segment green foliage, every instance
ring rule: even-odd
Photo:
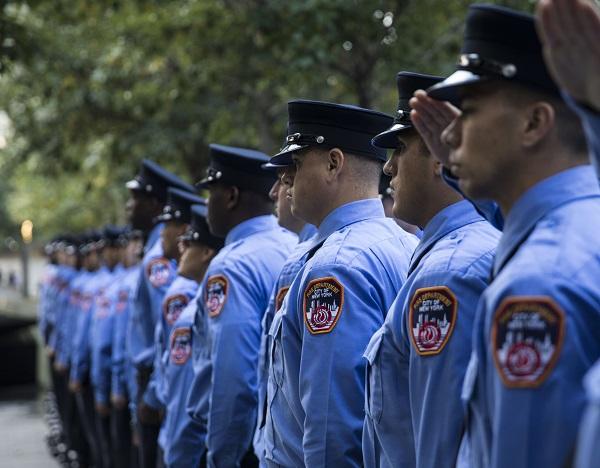
[[[208,143],[214,142],[259,148],[272,154],[284,136],[287,99],[298,97],[353,103],[390,112],[396,107],[395,72],[404,69],[443,74],[452,70],[460,45],[464,16],[470,0],[159,0],[33,0],[4,2],[2,17],[4,71],[0,79],[0,107],[9,115],[12,125],[7,148],[0,150],[0,169],[11,188],[0,186],[0,191],[15,222],[30,217],[45,237],[65,229],[79,229],[123,218],[124,182],[133,174],[140,159],[146,156],[181,174],[190,182],[200,178],[206,165]],[[521,9],[532,9],[530,0],[498,1]]]

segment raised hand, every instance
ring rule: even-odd
[[[600,112],[600,88],[598,80],[600,76],[600,9],[590,0],[540,0],[537,6],[537,26],[539,35],[544,47],[544,54],[547,65],[557,84],[572,96],[577,101]]]
[[[410,106],[412,107],[411,116],[412,123],[421,136],[432,155],[441,162],[444,166],[448,167],[449,147],[441,141],[441,136],[443,131],[460,113],[459,109],[446,102],[438,101],[429,97],[426,92],[422,90],[417,90],[410,102]]]

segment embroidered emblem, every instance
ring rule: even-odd
[[[115,307],[115,309],[117,313],[121,313],[126,309],[128,302],[128,291],[126,290],[120,290],[118,294],[117,303]]]
[[[170,356],[172,364],[183,365],[190,357],[192,348],[191,345],[191,332],[189,327],[185,328],[178,328],[174,330],[171,336]]]
[[[205,303],[209,316],[214,318],[220,314],[223,308],[227,298],[228,288],[228,281],[226,277],[222,275],[216,275],[209,277],[206,283],[206,292]]]
[[[411,340],[417,353],[422,356],[435,355],[441,352],[451,336],[457,319],[457,302],[455,296],[449,288],[443,286],[435,287],[420,288],[414,294],[410,304],[409,315],[409,325],[411,333]]]
[[[560,353],[564,335],[564,313],[550,297],[514,297],[505,299],[500,305],[495,313],[491,335],[492,351],[495,364],[504,384],[509,387],[531,388],[540,385],[551,372]]]
[[[104,319],[110,315],[110,307],[111,303],[109,299],[102,293],[96,300],[96,304],[97,310],[95,314],[97,319]]]
[[[343,287],[334,277],[318,278],[310,282],[305,289],[303,305],[304,317],[305,324],[311,334],[319,334],[328,333],[332,331],[341,315],[344,296]]]
[[[289,289],[289,286],[286,286],[279,289],[275,299],[275,311],[278,311],[281,307]]]
[[[91,311],[94,300],[92,294],[88,293],[82,293],[80,296],[79,304],[82,310],[87,313]]]
[[[163,315],[166,321],[169,325],[173,325],[180,315],[183,310],[186,306],[188,304],[189,300],[187,296],[182,294],[175,294],[177,295],[170,296],[164,301],[163,306]]]
[[[150,282],[154,287],[158,288],[163,286],[167,284],[171,276],[171,266],[169,260],[162,258],[156,258],[150,261],[147,266],[147,275]]]

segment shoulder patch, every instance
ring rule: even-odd
[[[170,359],[173,364],[182,365],[186,363],[190,356],[192,348],[191,343],[191,331],[189,326],[185,328],[178,328],[173,331],[171,336],[170,351]]]
[[[546,378],[552,370],[559,356],[564,336],[564,313],[556,303],[549,297],[545,296],[533,297],[507,297],[496,310],[494,317],[491,334],[491,340],[492,352],[495,365],[505,386],[517,388],[533,388],[539,386]]]
[[[122,313],[126,308],[128,304],[129,293],[126,289],[125,290],[121,290],[118,294],[117,301],[115,309],[117,313]]]
[[[325,277],[313,280],[307,286],[304,292],[303,303],[303,311],[305,324],[311,334],[320,334],[332,332],[342,312],[344,297],[344,290],[342,285],[333,277]]]
[[[289,285],[284,287],[280,288],[277,293],[275,300],[275,312],[279,310],[281,307],[289,289]]]
[[[457,318],[457,302],[456,298],[450,289],[444,286],[436,286],[417,289],[414,294],[410,303],[408,323],[412,343],[417,353],[422,356],[436,355],[441,352],[451,337]]]
[[[187,296],[183,294],[175,294],[167,297],[163,303],[163,315],[165,320],[170,326],[173,325],[189,302],[189,300]]]
[[[228,291],[228,279],[223,275],[216,275],[208,277],[206,284],[205,303],[209,316],[213,318],[220,314],[226,302]]]
[[[149,262],[146,268],[146,273],[149,280],[152,285],[157,288],[166,285],[171,277],[171,266],[169,260],[163,257],[153,259]]]

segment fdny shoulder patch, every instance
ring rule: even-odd
[[[129,294],[127,290],[123,290],[119,291],[116,304],[115,309],[117,313],[122,313],[126,308],[127,307]]]
[[[281,288],[278,290],[275,300],[275,311],[278,311],[281,307],[289,289],[289,285]]]
[[[442,351],[452,334],[457,318],[457,302],[456,298],[450,289],[444,286],[436,286],[417,289],[414,294],[410,304],[408,322],[412,344],[419,355],[424,356],[437,355]]]
[[[317,278],[310,282],[307,286],[304,293],[303,303],[304,321],[308,329],[311,334],[322,334],[331,332],[334,328],[341,314],[344,300],[344,293],[343,286],[333,277]]]
[[[211,318],[217,317],[221,313],[226,301],[228,292],[228,281],[226,277],[222,275],[216,275],[208,277],[206,284],[205,303],[208,314]]]
[[[163,315],[166,321],[170,326],[173,325],[180,315],[183,310],[187,305],[189,301],[188,297],[183,294],[177,294],[167,297],[163,304]]]
[[[96,303],[96,310],[95,314],[97,319],[102,319],[107,318],[110,314],[110,309],[111,303],[109,299],[103,294],[98,296]]]
[[[170,351],[170,358],[172,363],[178,365],[184,365],[190,357],[192,348],[191,343],[191,329],[187,327],[185,328],[178,328],[174,330],[171,336]]]
[[[511,297],[502,301],[495,314],[491,333],[492,351],[495,365],[505,386],[520,388],[531,388],[539,386],[546,378],[552,370],[559,356],[564,336],[564,313],[560,308],[551,298],[543,296],[537,297],[525,297]]]
[[[151,284],[155,287],[161,287],[167,284],[171,276],[171,269],[170,265],[169,260],[163,257],[153,259],[148,263],[146,272],[149,280]]]

